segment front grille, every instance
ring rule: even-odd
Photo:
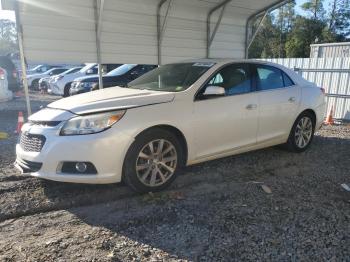
[[[52,127],[56,126],[62,122],[60,121],[29,121],[30,124],[42,126]]]
[[[35,152],[40,152],[44,145],[46,140],[45,136],[41,135],[32,134],[26,133],[22,133],[21,136],[20,141],[20,145],[24,151]]]

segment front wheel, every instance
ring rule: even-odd
[[[312,114],[308,112],[304,112],[297,118],[293,126],[288,139],[287,143],[287,147],[290,151],[295,152],[304,152],[310,145],[313,139],[315,127],[315,118]]]
[[[66,97],[70,96],[70,93],[69,92],[71,87],[71,83],[67,83],[64,88],[63,96],[61,97]]]
[[[124,163],[123,174],[124,181],[134,190],[141,193],[150,192],[155,192],[163,189],[170,185],[175,178],[184,162],[184,156],[181,145],[175,135],[165,130],[156,128],[158,129],[152,129],[137,137],[135,141],[129,149]]]
[[[34,79],[36,80],[33,80],[30,87],[31,87],[31,89],[36,91],[39,90],[39,79]]]

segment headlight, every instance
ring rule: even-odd
[[[78,86],[77,84],[78,89],[79,87],[84,88],[90,88],[96,83],[94,82],[81,82]]]
[[[105,113],[101,113],[84,116],[74,117],[67,121],[61,129],[60,134],[61,136],[70,135],[80,135],[91,134],[101,132],[109,128],[118,121],[122,118],[126,111],[125,110],[121,111],[118,111]]]

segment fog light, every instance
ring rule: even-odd
[[[75,162],[65,161],[67,162],[63,162],[58,168],[59,168],[58,171],[59,172],[63,174],[75,174],[84,175],[93,174],[97,174],[97,171],[94,165],[90,162]]]
[[[82,162],[77,162],[75,166],[76,170],[81,173],[83,173],[87,170],[87,166],[86,163]]]

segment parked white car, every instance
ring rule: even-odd
[[[0,102],[2,102],[6,101],[11,100],[13,96],[12,92],[8,89],[8,85],[7,72],[5,69],[0,67]]]
[[[66,74],[62,77],[58,77],[52,80],[49,84],[50,84],[49,89],[49,93],[51,93],[57,95],[66,96],[64,97],[69,96],[69,91],[71,83],[77,78],[80,77],[95,74],[97,74],[98,71],[97,64],[93,63],[89,63],[84,67],[80,70],[76,72],[70,74]]]
[[[39,81],[39,88],[42,89],[42,88],[47,89],[48,93],[52,93],[52,91],[50,89],[50,83],[55,82],[59,79],[63,78],[66,75],[75,73],[81,70],[83,68],[81,67],[74,67],[69,69],[59,74],[43,78],[42,77]]]
[[[42,73],[38,73],[30,75],[27,75],[28,86],[32,89],[35,90],[39,90],[39,83],[40,79],[52,76],[57,75],[63,72],[68,70],[70,68],[57,67],[59,68],[52,68]]]
[[[16,147],[17,156],[16,165],[19,169],[36,177],[59,181],[82,183],[110,183],[124,181],[132,188],[139,192],[156,191],[168,186],[175,178],[180,167],[284,143],[291,152],[302,152],[308,148],[313,138],[313,134],[322,124],[325,105],[324,90],[305,80],[297,74],[281,65],[265,62],[249,60],[236,61],[228,60],[196,60],[164,65],[129,83],[128,88],[114,87],[59,100],[48,105],[48,107],[32,115],[23,127],[20,143]]]

